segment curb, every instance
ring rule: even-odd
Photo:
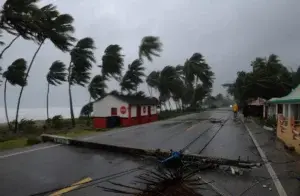
[[[70,138],[61,136],[45,134],[41,134],[41,138],[43,142],[51,142],[61,144],[74,146],[92,149],[96,149],[103,150],[110,152],[119,153],[125,154],[133,156],[139,156],[160,157],[165,157],[165,158],[170,156],[170,151],[168,151],[157,149],[141,149],[114,145],[104,144],[92,142],[80,140]],[[201,156],[197,154],[184,154],[183,159],[185,161],[196,162],[209,163],[223,165],[231,166],[235,166],[243,168],[247,168],[260,167],[262,163],[259,163],[247,160],[248,161],[226,159],[222,158],[208,157]]]
[[[265,124],[263,127],[263,129],[264,129],[268,131],[269,131],[273,132],[274,130],[274,128],[266,126]]]
[[[247,131],[253,142],[256,147],[256,148],[259,153],[260,157],[261,157],[268,172],[277,190],[279,196],[287,196],[287,194],[280,181],[276,173],[268,160],[266,155],[262,149],[261,148],[259,144],[254,136],[248,127],[243,120],[242,122]],[[257,124],[254,122],[253,122],[253,123]]]

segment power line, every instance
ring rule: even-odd
[[[83,183],[80,185],[85,184],[89,184],[93,182],[95,182],[99,183],[102,182],[117,178],[122,176],[125,175],[132,173],[145,168],[149,166],[147,165],[143,166],[141,166],[134,168],[126,170],[116,173],[105,176],[98,178],[94,179],[91,181]],[[39,196],[52,193],[58,191],[62,189],[73,187],[79,185],[72,185],[70,186],[66,186],[53,189],[42,192],[37,193],[29,195],[30,196]],[[73,190],[77,190],[81,188],[80,186],[79,188]],[[84,188],[88,187],[89,186],[85,186]],[[95,185],[95,183],[94,184],[91,185]],[[96,181],[101,181],[99,182]]]

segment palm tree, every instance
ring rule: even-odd
[[[153,71],[147,76],[146,81],[147,85],[149,89],[149,93],[151,97],[152,95],[152,89],[157,89],[159,80],[158,77],[159,79],[160,72],[156,71]]]
[[[11,45],[20,37],[21,37],[27,40],[34,40],[37,33],[39,29],[37,23],[38,18],[39,19],[41,14],[40,10],[37,5],[40,0],[27,0],[23,1],[15,0],[7,0],[3,5],[2,9],[0,13],[1,17],[0,18],[0,28],[11,34],[15,36],[13,40],[2,50],[0,54],[0,58],[2,58],[5,51],[10,48]]]
[[[123,77],[120,83],[121,89],[122,94],[125,91],[127,91],[128,94],[130,94],[132,90],[133,92],[135,89],[135,85],[133,81],[131,80],[132,74],[131,72],[127,71]]]
[[[155,89],[159,92],[161,102],[165,102],[168,101],[170,109],[171,109],[170,98],[173,96],[171,95],[175,95],[179,96],[179,94],[184,88],[182,87],[183,83],[178,74],[174,66],[167,66],[163,68],[163,70],[159,72],[155,71],[151,72],[148,76],[146,81],[149,86]]]
[[[100,75],[96,75],[91,81],[88,87],[88,89],[90,96],[90,101],[88,102],[91,102],[91,99],[95,100],[99,98],[104,96],[106,94],[105,90],[107,87],[104,77]]]
[[[94,76],[90,83],[88,87],[88,89],[90,96],[89,103],[85,105],[82,109],[82,110],[81,114],[85,113],[85,116],[89,117],[93,109],[92,106],[92,99],[95,100],[105,96],[106,93],[105,90],[107,87],[104,77],[100,75],[95,75],[97,76]],[[90,111],[89,113],[87,112]]]
[[[141,61],[143,57],[147,58],[148,60],[152,62],[153,58],[153,56],[155,56],[159,57],[161,55],[159,54],[162,50],[162,47],[163,45],[160,40],[159,37],[151,36],[146,36],[142,39],[141,43],[139,47],[139,57]]]
[[[49,119],[49,97],[50,85],[51,85],[55,86],[60,85],[67,80],[66,77],[67,75],[66,70],[66,66],[63,62],[59,61],[56,61],[52,63],[51,67],[50,67],[46,77],[47,81],[47,90],[46,101],[47,115],[47,119]]]
[[[41,18],[41,22],[39,24],[43,30],[37,35],[37,39],[39,44],[38,48],[34,54],[27,70],[26,77],[26,81],[36,56],[44,42],[48,39],[59,49],[64,52],[69,51],[69,49],[72,45],[72,42],[76,39],[70,35],[74,32],[74,28],[72,25],[73,21],[73,17],[67,14],[60,14],[56,11],[56,7],[50,4],[45,6],[41,9],[44,14]],[[15,127],[16,131],[18,128],[18,116],[20,103],[24,87],[22,86],[19,96],[18,100],[16,116]]]
[[[183,71],[187,85],[194,89],[194,92],[192,97],[190,101],[190,104],[195,104],[195,95],[196,91],[195,90],[198,84],[199,79],[203,84],[209,88],[211,88],[213,83],[214,78],[214,74],[211,70],[210,66],[206,63],[203,57],[200,53],[194,53],[190,59],[187,59],[183,67]]]
[[[16,60],[7,68],[7,69],[3,74],[4,79],[5,77],[4,88],[4,102],[6,119],[8,124],[9,129],[12,130],[9,121],[7,110],[6,94],[7,88],[7,82],[14,86],[16,85],[21,86],[21,87],[26,85],[27,83],[25,75],[26,75],[27,64],[25,60],[21,58]]]
[[[90,71],[92,68],[92,64],[95,63],[94,51],[95,47],[93,38],[86,37],[78,41],[77,43],[71,51],[70,53],[71,59],[68,70],[69,95],[70,108],[70,112],[72,121],[72,126],[75,127],[75,120],[73,108],[72,96],[71,91],[71,86],[73,85],[77,85],[84,86],[89,83],[90,75]]]
[[[132,63],[128,65],[128,69],[123,78],[120,84],[121,88],[121,91],[126,90],[129,92],[134,90],[136,92],[139,85],[139,84],[143,83],[143,77],[145,77],[144,71],[145,69],[142,65],[144,64],[138,59],[137,59],[132,62]]]
[[[124,63],[124,55],[121,54],[121,52],[122,48],[118,45],[109,45],[105,50],[104,54],[102,58],[102,65],[98,66],[102,68],[102,75],[106,80],[108,77],[112,77],[118,81],[120,81],[122,75],[122,71]]]

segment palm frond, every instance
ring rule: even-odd
[[[104,96],[106,94],[105,90],[107,87],[104,77],[100,75],[96,75],[91,81],[88,87],[88,91],[89,91],[91,97],[95,100],[99,98]]]
[[[143,169],[144,173],[140,175],[136,176],[139,185],[137,187],[109,181],[110,187],[98,186],[104,190],[104,191],[116,193],[120,193],[123,195],[151,196],[163,195],[165,196],[178,195],[197,196],[201,196],[200,190],[209,190],[206,182],[202,182],[196,175],[199,173],[199,169],[190,169],[186,167],[183,167],[177,170],[171,170],[164,168],[160,167],[156,169]]]
[[[6,78],[9,83],[14,86],[17,85],[22,86],[26,86],[27,84],[26,78],[27,62],[22,58],[20,58],[16,60],[9,66],[8,66],[7,70],[3,73],[3,77]]]
[[[122,48],[118,45],[109,45],[105,50],[104,54],[102,58],[102,67],[101,65],[102,70],[102,74],[105,78],[110,77],[112,77],[119,81],[120,77],[122,76],[122,72],[124,63],[124,55],[121,54],[121,52]]]
[[[158,58],[160,55],[161,50],[162,52],[162,47],[163,45],[160,40],[159,37],[151,36],[147,36],[143,38],[139,47],[139,58],[141,59],[144,57],[151,61],[153,60],[153,56],[157,56]]]
[[[15,35],[20,35],[25,39],[35,39],[35,37],[39,30],[38,26],[38,22],[40,18],[39,16],[41,16],[41,11],[37,5],[37,3],[40,1],[36,0],[25,0],[21,1],[17,0],[6,0],[6,1],[3,5],[2,9],[0,13],[1,16],[0,21],[0,27],[9,33]]]
[[[46,78],[48,83],[55,86],[58,85],[63,84],[61,83],[67,80],[66,66],[63,62],[59,61],[54,61],[56,62],[53,62],[50,68]]]
[[[73,86],[73,84],[77,84],[83,86],[84,86],[89,82],[90,76],[90,69],[91,71],[93,65],[96,61],[94,55],[94,51],[95,47],[93,38],[86,37],[78,41],[74,48],[72,49],[70,53],[71,57],[71,63],[69,77],[69,81]]]

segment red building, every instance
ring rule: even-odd
[[[93,122],[95,128],[104,128],[108,127],[108,120],[111,117],[116,117],[120,119],[120,126],[129,126],[146,123],[154,121],[158,119],[157,109],[158,101],[155,97],[151,98],[139,97],[131,95],[120,95],[110,94],[98,100],[93,103]]]

